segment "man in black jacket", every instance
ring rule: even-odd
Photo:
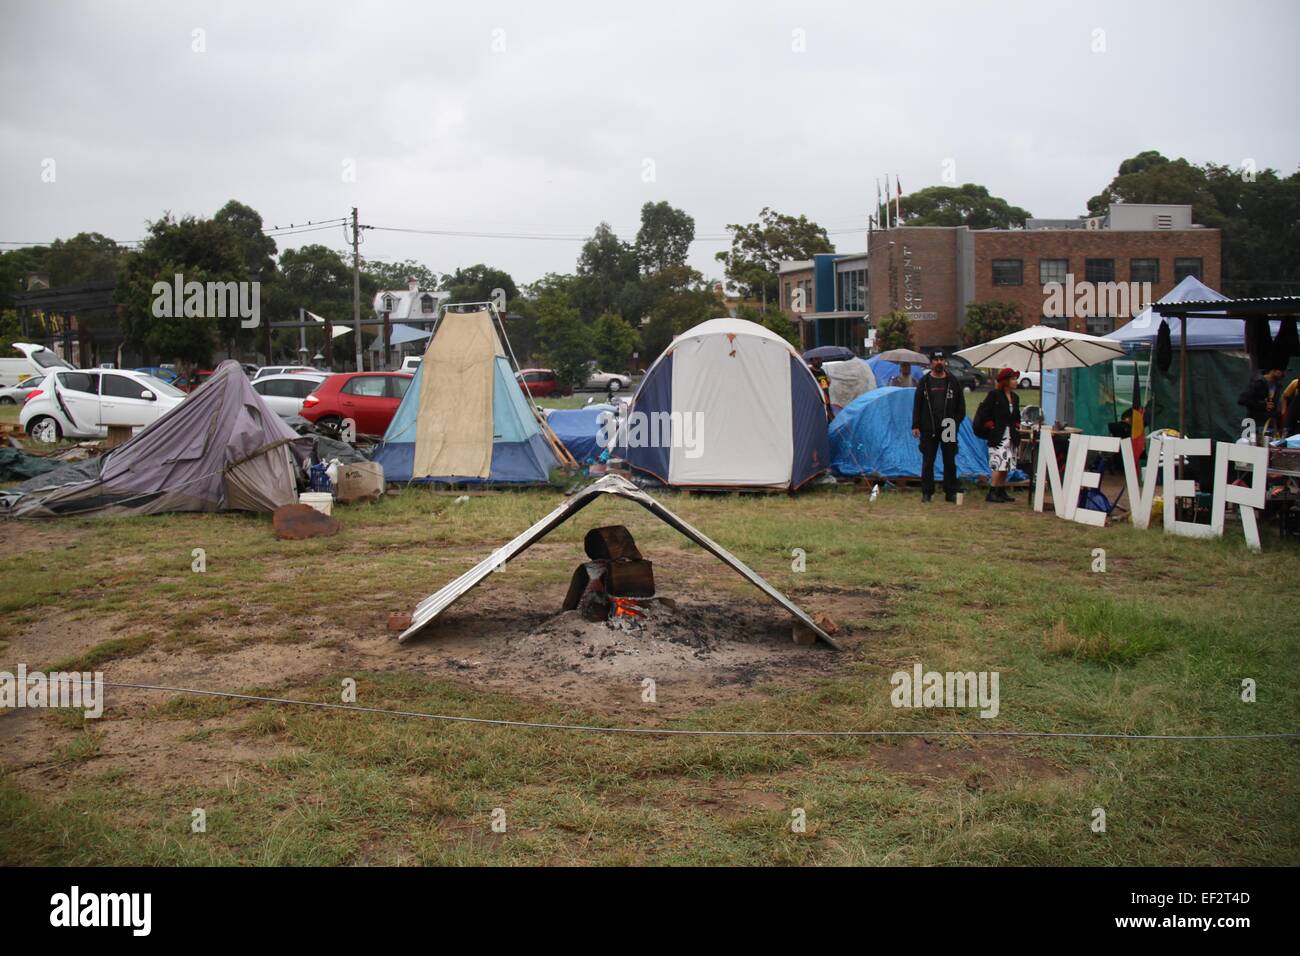
[[[1279,368],[1269,368],[1264,370],[1260,377],[1252,381],[1239,398],[1238,402],[1245,407],[1250,418],[1256,423],[1256,442],[1262,444],[1267,436],[1276,432],[1281,424],[1280,419],[1283,370]]]
[[[936,454],[942,451],[944,472],[943,483],[946,501],[955,502],[958,485],[956,460],[958,426],[965,416],[965,401],[962,387],[953,376],[947,373],[945,353],[940,349],[931,353],[931,369],[919,382],[915,392],[912,425],[912,435],[918,439],[922,456],[921,485],[923,502],[930,502],[934,491],[934,466]]]

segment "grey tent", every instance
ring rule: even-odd
[[[0,494],[0,512],[16,517],[45,517],[65,515],[116,516],[170,512],[240,510],[266,512],[297,500],[297,476],[311,449],[311,441],[289,429],[254,390],[240,365],[233,361],[223,362],[207,381],[181,403],[120,446],[97,459],[72,464],[40,476]]]

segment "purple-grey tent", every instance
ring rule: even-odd
[[[297,435],[263,402],[236,361],[224,361],[207,381],[181,403],[120,446],[98,458],[57,469],[0,494],[0,512],[16,517],[48,517],[68,515],[115,516],[170,512],[238,510],[268,512],[297,500],[297,478],[311,450],[311,440]]]

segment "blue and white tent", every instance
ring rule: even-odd
[[[843,409],[831,424],[829,434],[833,470],[836,474],[845,476],[920,477],[921,459],[918,439],[911,434],[915,389],[886,386],[860,396]],[[990,475],[987,459],[987,444],[974,435],[969,417],[963,417],[958,429],[958,451],[956,460],[959,477],[968,478]],[[940,454],[935,461],[935,479],[943,478],[943,462]]]
[[[561,465],[516,379],[487,310],[473,313],[445,312],[410,385],[372,459],[383,465],[386,481],[498,484],[547,483],[550,470]]]
[[[1244,349],[1245,322],[1238,318],[1212,318],[1196,317],[1187,320],[1187,348],[1192,349]],[[1105,337],[1131,347],[1155,345],[1162,318],[1149,304],[1129,322]],[[1228,298],[1189,275],[1157,301],[1164,304],[1188,301],[1221,301]],[[1182,320],[1177,317],[1168,317],[1171,341],[1176,348],[1181,344]]]
[[[645,375],[618,436],[620,451],[632,467],[672,486],[795,489],[827,469],[829,462],[825,400],[820,387],[796,350],[784,339],[754,322],[729,318],[708,320],[676,337]]]

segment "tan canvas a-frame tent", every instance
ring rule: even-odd
[[[386,481],[480,484],[546,484],[553,469],[573,463],[517,381],[508,348],[498,330],[499,319],[491,307],[464,312],[448,311],[441,316],[414,378],[373,456],[383,466]]]

